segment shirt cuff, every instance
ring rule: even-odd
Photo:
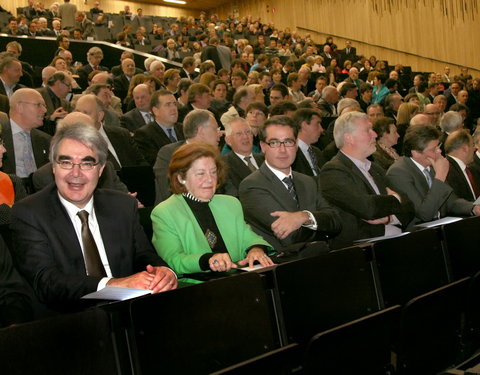
[[[101,279],[97,287],[97,291],[98,291],[106,287],[106,284],[113,278],[107,277],[105,277]]]
[[[303,224],[302,226],[312,230],[317,230],[317,223],[315,217],[311,212],[307,210],[305,210],[301,211],[307,213],[309,217],[309,222],[308,220],[307,224]]]

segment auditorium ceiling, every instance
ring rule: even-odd
[[[232,3],[233,4],[232,0],[185,0],[186,4],[185,5],[173,3],[168,3],[163,0],[143,0],[148,3],[152,3],[164,6],[171,6],[181,8],[207,10],[221,6],[228,3]]]

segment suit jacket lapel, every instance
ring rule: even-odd
[[[7,156],[3,162],[3,168],[6,172],[15,174],[16,172],[15,153],[13,143],[13,137],[10,120],[8,118],[6,121],[2,121],[2,137],[4,141]]]
[[[430,189],[430,187],[429,187],[425,176],[413,162],[409,157],[404,157],[406,168],[411,170],[414,175],[416,176],[415,181],[419,183],[419,188],[421,188],[423,194],[427,194],[427,193]],[[430,168],[430,174],[432,178],[432,182],[435,177],[435,173],[433,169],[434,168]]]
[[[370,193],[371,194],[376,194],[376,193],[369,181],[366,178],[356,165],[346,156],[340,151],[336,154],[340,161],[341,160],[343,164],[349,168],[352,172],[354,174],[363,181],[363,182]],[[375,179],[374,180],[376,183]]]
[[[44,148],[41,143],[42,143],[38,137],[38,132],[40,131],[36,129],[32,129],[31,134],[32,149],[33,151],[35,161],[37,168],[44,164],[49,154],[49,150]]]

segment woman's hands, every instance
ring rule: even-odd
[[[216,253],[210,258],[209,263],[210,269],[215,272],[227,272],[234,268],[238,268],[237,264],[232,261],[228,253]],[[252,247],[249,251],[245,259],[238,262],[238,265],[243,266],[247,266],[252,267],[255,261],[257,261],[264,267],[270,266],[274,265],[273,261],[266,255],[263,249],[256,247]]]

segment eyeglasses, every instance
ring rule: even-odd
[[[29,104],[33,105],[38,108],[42,107],[46,108],[46,104],[42,102],[31,102],[23,101],[19,101],[19,103]]]
[[[248,129],[240,132],[236,132],[232,134],[237,137],[241,137],[243,135],[250,135],[252,134],[251,130]]]
[[[69,170],[73,170],[74,166],[78,165],[80,169],[85,171],[94,169],[99,163],[99,162],[88,161],[84,161],[80,163],[74,163],[68,160],[59,160],[55,162],[63,169]]]
[[[71,89],[72,88],[72,84],[61,81],[67,88]]]
[[[274,139],[274,140],[263,142],[268,145],[272,148],[278,148],[282,145],[284,145],[286,147],[293,147],[296,145],[296,141],[293,139],[286,139],[283,141],[278,140]]]

